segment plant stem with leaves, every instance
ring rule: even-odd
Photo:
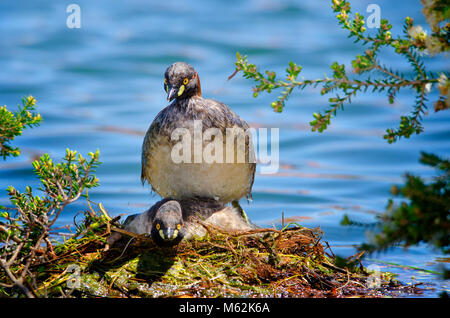
[[[414,26],[413,19],[408,17],[405,20],[403,36],[392,37],[391,31],[392,25],[386,20],[382,19],[376,36],[368,35],[364,26],[364,17],[357,12],[352,17],[350,2],[343,0],[332,0],[332,9],[337,15],[338,22],[345,30],[349,31],[349,36],[369,47],[362,54],[358,54],[352,62],[353,74],[347,72],[344,65],[335,62],[331,65],[332,77],[328,77],[316,79],[298,79],[302,67],[290,61],[286,71],[287,75],[285,79],[277,79],[275,71],[265,71],[265,75],[257,70],[256,66],[247,61],[247,57],[237,53],[236,70],[232,77],[238,72],[242,72],[244,77],[253,80],[256,84],[253,90],[253,97],[264,91],[271,94],[272,90],[281,89],[281,94],[271,105],[275,112],[282,112],[288,98],[295,88],[302,90],[309,86],[316,87],[321,85],[321,95],[330,94],[336,92],[335,96],[329,98],[329,107],[325,111],[313,114],[314,119],[309,123],[313,131],[323,132],[330,124],[332,119],[345,104],[350,104],[357,95],[368,91],[381,93],[386,92],[390,103],[393,103],[398,92],[403,89],[409,89],[415,91],[416,99],[410,114],[401,116],[399,127],[387,129],[384,138],[390,143],[397,141],[401,137],[409,138],[412,134],[418,134],[423,131],[422,120],[428,108],[428,97],[434,84],[438,88],[439,97],[434,104],[435,112],[450,108],[450,84],[448,72],[427,72],[420,51],[435,55],[450,50],[448,39],[450,22],[441,27],[440,23],[445,20],[447,14],[436,14],[442,7],[437,5],[442,1],[424,1],[424,12],[427,17],[435,13],[432,27],[433,33],[428,36],[418,26]],[[381,48],[390,48],[407,60],[413,71],[414,75],[409,77],[383,64],[378,58]],[[373,78],[373,72],[382,77]]]
[[[36,100],[33,96],[29,96],[22,99],[22,105],[18,107],[18,111],[14,112],[9,111],[5,106],[0,106],[0,156],[4,159],[8,156],[17,156],[20,154],[20,150],[16,147],[11,146],[11,142],[16,136],[20,136],[24,128],[38,126],[42,119],[41,115],[34,112],[36,105]]]
[[[27,186],[23,193],[11,186],[7,189],[10,200],[14,207],[10,208],[1,207],[0,224],[0,269],[6,274],[10,281],[9,283],[0,283],[0,287],[12,288],[17,287],[28,297],[37,297],[33,284],[34,274],[29,268],[40,259],[50,259],[54,257],[53,248],[49,237],[52,227],[66,206],[80,198],[86,189],[98,186],[98,179],[92,174],[99,165],[99,151],[89,154],[89,160],[74,151],[67,149],[63,162],[56,163],[46,154],[39,159],[33,162],[34,171],[41,181],[41,191],[45,194],[42,197],[34,194],[32,188]],[[42,244],[46,244],[47,249],[43,249]]]

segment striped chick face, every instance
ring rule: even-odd
[[[155,243],[160,246],[172,246],[177,244],[183,239],[184,235],[184,227],[182,215],[182,210],[180,204],[174,200],[170,200],[165,203],[160,207],[156,213],[153,223],[151,232],[151,236]]]

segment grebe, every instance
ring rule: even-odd
[[[213,199],[207,198],[192,198],[177,200],[166,198],[156,203],[149,209],[142,213],[129,216],[123,224],[125,230],[137,234],[145,234],[150,235],[155,244],[162,246],[172,246],[177,244],[184,239],[188,240],[195,237],[203,237],[206,233],[206,229],[196,220],[200,220],[207,224],[212,225],[224,231],[242,231],[255,228],[256,226],[250,223],[236,208],[228,206]],[[116,232],[108,240],[108,244],[111,245],[123,236]]]
[[[212,198],[219,202],[225,203],[238,200],[243,197],[251,198],[251,191],[254,179],[256,163],[249,125],[231,110],[227,105],[212,99],[204,99],[201,94],[201,87],[199,77],[194,68],[185,62],[176,62],[167,68],[164,79],[164,88],[167,93],[167,99],[172,102],[157,114],[146,134],[142,148],[142,161],[141,180],[143,184],[147,181],[151,185],[152,189],[164,198],[184,199],[194,197]],[[174,162],[172,152],[178,140],[172,140],[172,134],[178,127],[189,133],[188,144],[189,152],[187,161],[179,162]],[[200,124],[200,134],[211,128],[223,135],[223,149],[211,145],[217,136],[210,136],[210,140],[200,139],[200,149],[194,144],[198,138],[195,127]],[[205,147],[209,147],[214,150],[214,156],[222,151],[223,156],[213,162],[202,160]],[[227,135],[232,132],[236,134],[230,139],[234,158],[227,157]],[[238,158],[239,151],[245,156],[244,160]],[[244,141],[239,147],[239,139]]]

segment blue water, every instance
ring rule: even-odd
[[[236,52],[248,55],[251,62],[281,74],[291,60],[303,66],[302,77],[317,78],[330,73],[329,66],[335,61],[346,64],[349,70],[351,60],[362,51],[337,24],[328,1],[273,0],[253,1],[105,1],[1,0],[0,5],[0,102],[13,109],[22,96],[31,94],[36,97],[43,122],[39,128],[28,130],[13,143],[22,149],[22,156],[0,162],[0,190],[12,185],[21,190],[27,185],[38,186],[38,181],[33,174],[31,160],[46,152],[56,159],[63,156],[67,147],[85,154],[100,148],[102,164],[97,173],[101,186],[90,191],[90,199],[103,204],[112,215],[140,212],[159,199],[140,183],[140,150],[144,134],[157,112],[166,105],[161,77],[166,67],[176,61],[186,61],[196,68],[201,78],[203,95],[223,101],[254,127],[280,127],[280,171],[273,175],[257,175],[253,189],[253,202],[242,205],[254,223],[265,226],[279,225],[282,212],[307,227],[320,226],[336,254],[347,256],[355,253],[354,245],[366,240],[365,229],[338,225],[344,213],[361,222],[373,222],[377,213],[385,210],[391,184],[399,184],[405,171],[430,177],[434,171],[417,163],[422,150],[448,157],[450,153],[450,112],[430,113],[424,121],[425,133],[389,146],[382,138],[384,129],[398,126],[400,115],[408,113],[414,99],[412,92],[402,91],[394,105],[389,105],[384,95],[360,95],[334,119],[328,130],[321,134],[311,132],[308,124],[313,112],[327,108],[327,98],[314,89],[293,92],[283,113],[275,114],[269,106],[279,93],[252,98],[252,83],[238,75],[228,82],[227,77],[233,72]],[[353,0],[355,10],[364,14],[369,3],[379,4],[383,18],[387,18],[394,26],[392,34],[399,34],[405,16],[414,17],[416,22],[424,24],[420,1]],[[439,271],[443,255],[423,245],[406,250],[396,248],[386,253],[373,255],[372,259]],[[404,283],[426,282],[425,296],[436,296],[442,290],[449,290],[449,285],[434,274],[376,263],[381,269],[397,273]],[[81,29],[69,29],[66,25],[66,6],[73,2],[81,6]],[[409,73],[408,64],[390,51],[380,55],[384,63]],[[69,224],[77,211],[87,208],[85,200],[81,200],[65,210],[58,224]],[[430,71],[450,70],[448,60],[440,58],[427,61]],[[6,192],[0,193],[0,204],[8,204]]]

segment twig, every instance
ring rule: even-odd
[[[200,220],[196,220],[198,223],[205,227],[205,229],[210,230],[214,230],[223,234],[224,234],[228,235],[232,237],[236,237],[250,235],[262,233],[272,232],[276,233],[281,234],[282,232],[278,230],[267,228],[255,229],[240,231],[233,231],[233,232],[225,230],[207,223]]]
[[[0,258],[0,265],[3,269],[7,275],[9,279],[13,282],[13,287],[15,286],[19,288],[28,298],[35,298],[34,294],[23,284],[23,279],[21,278],[16,278],[14,274],[10,271],[10,266],[2,260]]]
[[[113,263],[122,257],[130,244],[135,238],[136,237],[132,237],[127,243],[126,245],[119,256],[108,262],[109,263]]]
[[[341,289],[345,287],[349,284],[350,280],[350,275],[347,269],[347,282],[343,285],[342,286],[335,288],[338,289],[336,290]]]

